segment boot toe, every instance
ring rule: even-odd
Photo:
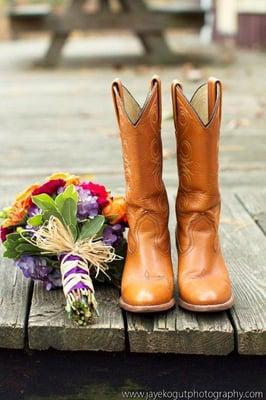
[[[218,280],[216,279],[212,281],[211,279],[197,278],[199,279],[192,279],[186,280],[179,286],[180,298],[184,301],[190,304],[195,305],[202,305],[202,306],[223,304],[229,301],[232,295],[231,287],[230,283],[226,280]]]
[[[136,282],[137,283],[132,283],[122,288],[122,298],[125,303],[132,306],[140,307],[144,307],[160,305],[165,304],[169,302],[173,299],[173,291],[168,286],[159,283],[151,285],[150,283],[148,284]]]

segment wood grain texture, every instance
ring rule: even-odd
[[[127,313],[128,333],[131,352],[148,352],[177,353],[214,355],[224,355],[230,353],[234,348],[233,328],[225,312],[219,313],[201,315],[183,310],[177,306],[174,309],[166,313],[150,315],[142,315]],[[174,236],[175,228],[174,203],[174,197],[172,190],[169,197],[171,201],[170,228],[172,247],[172,254],[173,264],[175,272],[177,267],[177,255]]]
[[[24,278],[21,271],[13,265],[13,261],[5,259],[4,260],[1,253],[0,258],[0,348],[22,349],[24,347],[25,333],[25,321],[26,317],[30,282]],[[2,254],[2,246],[0,250]]]
[[[237,196],[239,200],[243,205],[244,207],[252,217],[264,233],[266,236],[266,187],[262,190],[258,191],[253,190],[244,188],[237,191]]]
[[[142,316],[127,314],[129,341],[130,339],[130,350],[133,352],[164,353],[179,353],[194,354],[217,355],[225,355],[230,353],[234,349],[233,330],[231,325],[225,313],[220,314],[202,315],[198,315],[183,311],[179,308],[176,308],[171,311],[163,314]]]
[[[50,348],[75,351],[79,350],[100,351],[123,351],[125,347],[125,342],[124,325],[122,315],[118,305],[118,294],[117,290],[110,287],[105,287],[97,288],[97,297],[100,316],[95,318],[95,322],[87,327],[81,328],[72,323],[67,317],[64,308],[64,296],[61,290],[57,290],[49,292],[45,291],[40,283],[36,283],[34,287],[33,297],[30,312],[28,333],[30,349],[43,350]]]
[[[235,299],[235,305],[230,311],[236,332],[237,340],[237,349],[240,354],[256,354],[260,355],[266,353],[266,320],[265,295],[266,249],[266,239],[263,233],[237,199],[232,193],[225,193],[223,196],[223,209],[221,225],[222,240],[224,252],[229,268],[233,284]]]

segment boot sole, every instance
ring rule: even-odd
[[[180,298],[178,302],[179,306],[187,310],[197,312],[214,312],[223,311],[228,309],[232,307],[234,303],[234,296],[232,295],[230,299],[227,302],[219,304],[209,305],[196,305],[188,303],[181,299]]]
[[[149,313],[165,311],[172,308],[175,304],[175,300],[174,298],[169,301],[169,302],[162,304],[158,305],[142,306],[136,306],[130,305],[124,302],[122,298],[120,297],[119,303],[121,308],[127,311],[135,313]]]

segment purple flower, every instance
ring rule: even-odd
[[[47,260],[44,258],[35,256],[23,255],[16,262],[16,266],[20,268],[26,278],[30,278],[34,280],[38,280],[42,281],[46,290],[50,290],[60,286],[62,286],[61,280],[60,271],[48,265]]]
[[[77,208],[77,219],[81,221],[87,218],[92,218],[98,215],[99,210],[99,206],[97,200],[97,196],[93,196],[89,190],[84,190],[82,187],[78,186],[76,188],[79,196]]]
[[[120,243],[123,237],[123,233],[125,229],[125,227],[121,224],[116,224],[111,226],[109,225],[104,229],[103,236],[103,242],[107,245],[115,247],[117,247]]]
[[[66,186],[60,186],[57,190],[57,195],[60,194],[64,192],[66,188]]]
[[[51,271],[48,275],[48,278],[44,283],[46,290],[48,290],[48,291],[55,288],[62,287],[62,282],[61,273],[59,269],[55,268],[53,268],[52,273]]]
[[[32,205],[28,210],[28,215],[29,217],[33,217],[33,216],[41,214],[41,210],[35,205]]]

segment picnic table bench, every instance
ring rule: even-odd
[[[176,307],[168,312],[149,315],[132,314],[121,310],[118,305],[119,291],[111,287],[98,287],[97,294],[100,315],[91,326],[83,328],[77,327],[67,319],[64,309],[64,299],[61,290],[46,292],[40,284],[24,279],[19,270],[12,265],[12,261],[1,258],[0,279],[0,348],[21,349],[25,347],[35,350],[45,350],[52,348],[57,350],[122,352],[127,351],[139,353],[177,353],[211,355],[225,355],[233,352],[249,355],[261,355],[266,353],[265,279],[266,242],[266,190],[255,194],[249,190],[240,188],[237,192],[224,190],[221,223],[221,236],[224,253],[228,264],[233,284],[236,302],[233,308],[227,312],[208,314],[191,313]],[[174,191],[171,192],[171,202],[170,231],[174,232],[175,219],[173,215],[174,205]],[[177,259],[175,245],[172,249],[173,262],[176,266]]]
[[[49,31],[52,35],[50,44],[42,64],[48,66],[55,66],[59,61],[64,46],[71,33],[75,30],[86,31],[96,31],[113,30],[132,31],[139,39],[143,48],[143,55],[135,57],[119,57],[116,61],[122,62],[153,64],[159,63],[161,64],[176,63],[177,57],[169,48],[164,36],[165,30],[169,28],[192,28],[197,31],[203,26],[205,13],[198,1],[182,2],[177,2],[174,8],[164,7],[150,8],[144,0],[117,0],[118,9],[114,10],[109,0],[99,0],[97,12],[86,12],[86,6],[87,0],[71,0],[62,14],[55,13],[50,6],[43,4],[16,6],[13,2],[8,13],[11,29],[15,37],[19,32],[30,31]],[[101,64],[105,62],[114,62],[114,57],[101,58]]]

